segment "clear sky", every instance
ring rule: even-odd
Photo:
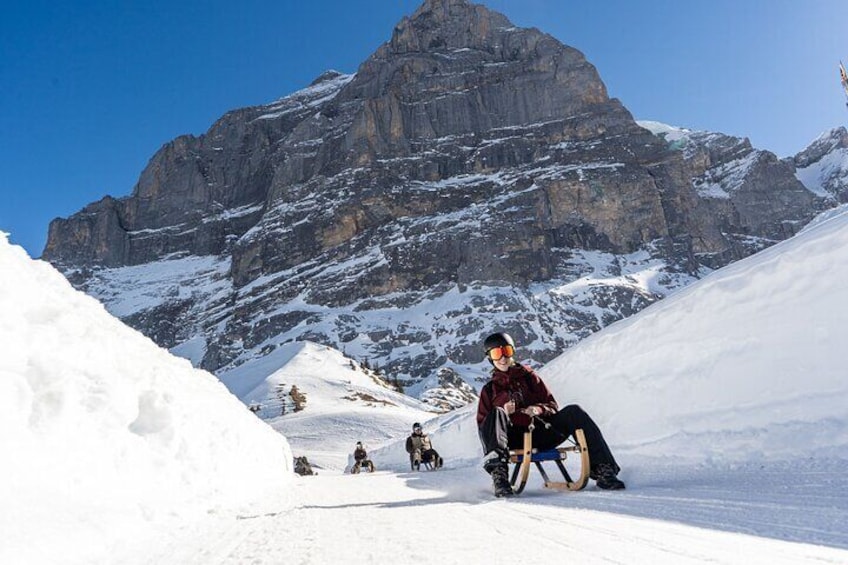
[[[27,2],[4,2],[0,10],[0,228],[36,258],[42,252],[50,219],[71,214],[106,195],[128,196],[146,163],[161,146],[181,134],[203,134],[225,111],[268,103],[305,86],[327,68],[350,73],[390,36],[394,24],[420,6],[420,0],[198,0],[130,2],[31,0]],[[795,154],[823,132],[846,123],[848,112],[838,76],[839,59],[848,60],[848,3],[843,0],[642,0],[489,0],[482,3],[507,15],[516,25],[537,27],[584,53],[597,68],[611,96],[619,98],[636,118],[748,137],[755,147],[771,150],[782,157]]]

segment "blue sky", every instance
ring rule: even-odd
[[[128,196],[146,163],[163,144],[182,134],[202,134],[228,110],[270,102],[305,86],[327,68],[350,73],[390,36],[394,24],[420,6],[419,0],[239,0],[130,1],[78,0],[71,2],[35,0],[3,4],[0,10],[0,228],[36,258],[42,252],[51,218],[69,215],[106,195]],[[580,51],[596,66],[611,96],[619,98],[635,117],[750,138],[754,146],[785,156],[798,152],[821,133],[846,123],[848,112],[838,78],[838,60],[848,61],[848,2],[837,0],[592,1],[560,0],[490,0],[482,3],[507,15],[516,25],[539,28]]]

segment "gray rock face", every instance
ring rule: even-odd
[[[200,137],[182,136],[162,147],[153,157],[142,173],[130,196],[119,200],[107,197],[68,219],[57,219],[51,222],[48,241],[43,254],[45,259],[62,264],[115,266],[142,264],[172,253],[209,254],[225,254],[235,240],[256,224],[262,214],[273,175],[277,151],[274,145],[291,133],[292,128],[313,111],[314,105],[327,91],[337,87],[338,72],[320,76],[315,86],[272,105],[229,112]]]
[[[170,346],[193,332],[205,341],[203,366],[214,370],[248,356],[262,355],[287,339],[311,339],[368,356],[413,383],[442,369],[479,363],[478,341],[494,325],[510,330],[537,360],[546,360],[572,342],[655,301],[661,296],[634,281],[633,255],[660,262],[667,290],[793,233],[812,217],[823,201],[802,186],[790,165],[733,137],[692,134],[681,144],[639,126],[618,100],[610,99],[596,70],[580,52],[535,29],[517,29],[504,16],[463,0],[429,0],[395,27],[390,38],[352,76],[328,72],[304,90],[269,105],[230,112],[201,137],[181,136],[161,149],[148,164],[129,198],[106,198],[52,224],[44,257],[65,270],[142,265],[174,257],[213,255],[229,261],[227,294],[198,294],[176,305],[158,304],[126,317]],[[599,283],[568,297],[555,290],[560,283],[572,283],[592,271],[583,252],[601,253],[616,283]],[[429,302],[444,304],[453,292],[464,294],[465,307],[428,311],[425,323],[415,316]],[[97,294],[89,277],[77,282]],[[543,299],[532,288],[546,284]],[[163,325],[161,316],[178,318]]]
[[[362,275],[351,291],[334,299],[346,303],[375,294],[425,288],[441,282],[467,283],[476,280],[499,280],[522,284],[551,277],[553,247],[588,246],[618,252],[632,251],[647,242],[684,233],[696,199],[687,183],[681,183],[681,160],[638,126],[618,101],[609,99],[596,71],[580,53],[535,30],[514,29],[504,17],[464,2],[429,2],[395,28],[392,38],[361,66],[356,75],[321,112],[300,124],[288,142],[317,150],[293,154],[272,181],[268,210],[255,230],[237,243],[233,253],[233,278],[241,286],[260,276],[296,268],[315,258],[338,262],[358,255],[371,238],[387,230],[404,233],[405,245],[389,250],[382,266]],[[725,243],[714,232],[702,237],[719,247]],[[335,298],[322,295],[315,300],[324,303]]]
[[[791,159],[786,159],[787,165],[794,168],[797,178],[802,181],[805,185],[819,188],[818,193],[821,197],[841,203],[848,203],[848,131],[843,126],[832,130],[822,135],[806,149]]]
[[[717,227],[728,243],[726,251],[717,253],[714,245],[693,240],[693,250],[699,254],[699,262],[712,267],[719,267],[793,235],[810,220],[813,215],[827,206],[827,202],[806,187],[795,175],[793,163],[779,160],[773,153],[754,149],[747,140],[709,132],[693,132],[685,131],[669,145],[682,152],[691,171],[693,185],[698,194],[700,211],[707,224]]]

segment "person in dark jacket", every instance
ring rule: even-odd
[[[533,370],[514,361],[515,343],[507,333],[495,333],[485,338],[484,347],[487,358],[493,366],[491,379],[482,387],[478,403],[477,420],[479,434],[486,458],[484,468],[491,474],[496,497],[511,496],[513,491],[508,478],[509,449],[520,449],[523,445],[523,437],[533,417],[551,425],[534,425],[533,446],[541,450],[551,449],[562,443],[578,429],[584,429],[591,467],[590,476],[601,489],[616,490],[625,488],[625,484],[617,478],[620,469],[598,427],[588,414],[575,404],[566,406],[560,410],[556,401],[547,386]]]
[[[370,472],[374,472],[374,467],[373,462],[367,458],[367,453],[361,442],[357,442],[355,448],[353,456],[355,461],[354,465],[351,470],[354,475],[359,472],[361,468],[365,468]]]

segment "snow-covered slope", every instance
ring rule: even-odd
[[[264,358],[246,363],[221,375],[222,381],[240,398],[289,440],[295,456],[306,455],[312,465],[339,470],[345,467],[357,441],[361,441],[368,450],[409,433],[414,422],[423,422],[435,416],[432,407],[408,396],[391,390],[371,372],[332,348],[308,342],[293,342],[280,347]],[[296,403],[293,396],[300,398]],[[292,394],[293,385],[297,391]]]
[[[785,459],[799,456],[848,458],[848,381],[845,377],[844,347],[848,313],[848,210],[844,209],[804,233],[717,272],[694,285],[591,338],[546,366],[543,371],[560,399],[578,401],[599,415],[615,444],[641,455],[694,461]]]
[[[31,260],[21,248],[9,244],[6,235],[0,234],[0,449],[3,460],[0,470],[0,563],[58,562],[107,556],[120,544],[150,535],[150,529],[178,518],[184,519],[255,498],[258,493],[292,478],[291,454],[286,439],[258,420],[213,375],[193,368],[188,361],[175,357],[107,313],[101,304],[73,288],[49,263]]]

